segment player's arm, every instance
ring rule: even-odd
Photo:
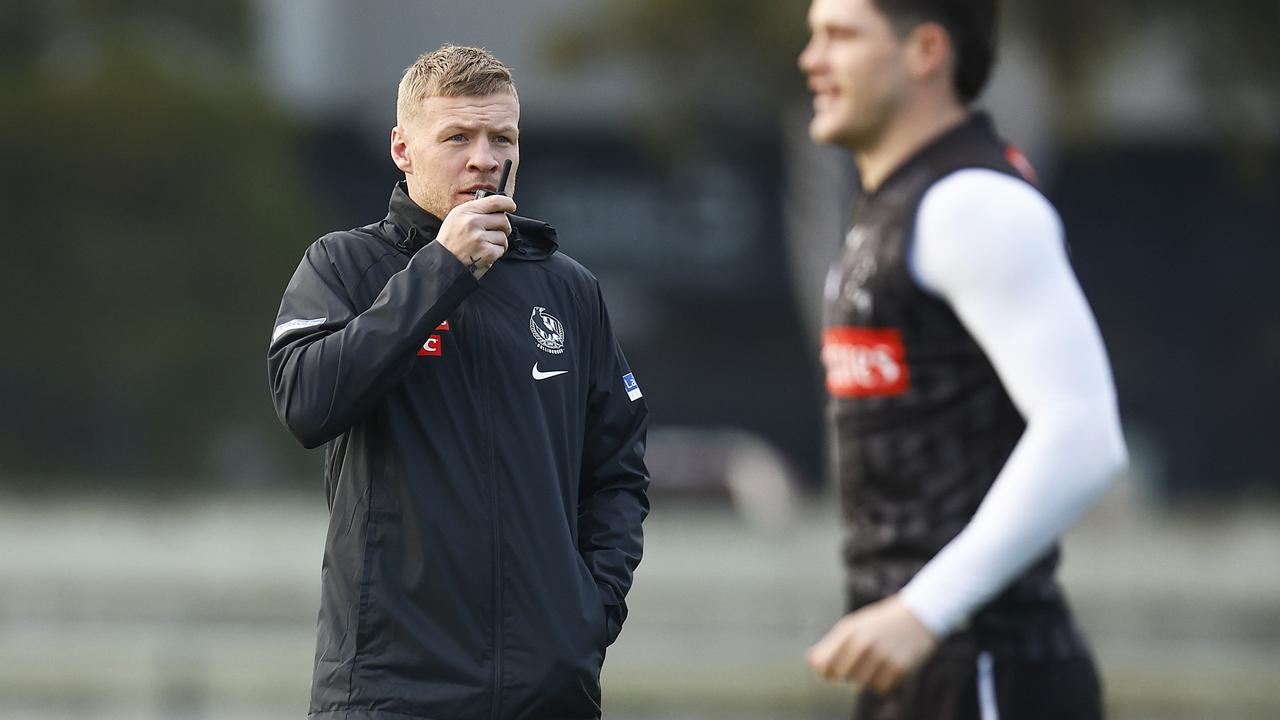
[[[642,522],[649,512],[647,493],[650,476],[643,460],[648,422],[647,406],[613,332],[604,300],[596,287],[596,324],[591,355],[591,373],[578,507],[579,550],[601,593],[609,624],[607,642],[612,643],[620,631],[627,614],[625,599],[643,552]]]
[[[417,351],[432,332],[479,284],[449,250],[434,241],[418,251],[405,269],[393,275],[370,308],[357,314],[344,281],[356,283],[363,268],[351,268],[350,275],[339,274],[322,239],[308,249],[283,296],[268,354],[268,369],[275,408],[280,419],[305,447],[316,447],[344,432],[385,396],[413,367]]]
[[[884,693],[892,689],[932,652],[937,642],[1044,553],[1105,488],[1126,460],[1109,367],[1099,332],[1067,260],[1059,219],[1045,199],[1024,183],[990,171],[966,169],[934,185],[921,203],[909,265],[921,286],[945,299],[986,353],[1028,426],[969,525],[916,575],[900,593],[843,617],[808,653],[808,662],[820,675]]]
[[[277,415],[305,447],[314,448],[341,434],[379,402],[413,367],[418,349],[438,324],[444,321],[477,286],[477,280],[505,251],[511,228],[506,214],[517,208],[508,196],[494,195],[455,206],[445,217],[436,239],[416,252],[405,269],[392,276],[368,310],[356,313],[345,282],[359,283],[366,268],[346,268],[340,274],[323,238],[311,246],[297,269],[283,297],[268,355],[269,376]]]
[[[1026,423],[1026,430],[968,526],[917,574],[900,594],[903,603],[936,635],[945,636],[1040,557],[1100,495],[1127,460],[1110,368],[1098,328],[1068,261],[1060,220],[1049,202],[1027,184],[991,171],[966,169],[937,183],[922,200],[910,266],[921,286],[946,300],[988,357]]]

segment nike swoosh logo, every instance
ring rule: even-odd
[[[536,362],[532,369],[532,376],[534,380],[542,380],[558,376],[567,373],[567,370],[544,372],[539,370]]]

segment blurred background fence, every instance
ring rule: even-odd
[[[9,0],[0,6],[0,207],[5,226],[0,300],[7,313],[0,377],[0,717],[296,718],[305,706],[324,517],[318,454],[301,451],[274,420],[266,389],[265,346],[284,285],[306,246],[323,232],[380,219],[396,175],[386,153],[399,70],[443,41],[487,46],[514,68],[522,102],[521,212],[556,224],[565,249],[600,276],[621,338],[653,409],[654,514],[628,626],[606,665],[606,702],[612,718],[841,717],[849,694],[812,681],[799,658],[839,610],[838,531],[825,469],[817,332],[821,278],[841,236],[856,182],[848,158],[807,141],[808,99],[794,60],[806,37],[803,2],[544,0],[529,3],[302,0],[172,3]],[[1066,576],[1107,671],[1116,717],[1280,717],[1280,518],[1275,435],[1280,426],[1280,312],[1271,278],[1280,262],[1280,5],[1272,1],[1027,0],[1007,8],[999,69],[982,103],[1033,161],[1066,223],[1073,261],[1110,349],[1135,467],[1114,493],[1069,540]]]

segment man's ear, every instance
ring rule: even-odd
[[[947,73],[953,61],[953,50],[951,40],[945,29],[937,22],[924,22],[913,29],[908,39],[907,57],[908,71],[914,80],[926,80],[939,73]]]
[[[412,174],[413,170],[412,161],[409,155],[404,131],[401,126],[397,125],[391,129],[390,146],[390,154],[394,164],[403,172],[407,174]]]

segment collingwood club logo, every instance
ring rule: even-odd
[[[560,354],[564,352],[565,332],[563,325],[558,319],[546,312],[546,308],[534,305],[529,322],[529,329],[539,348],[544,351],[551,354]]]

